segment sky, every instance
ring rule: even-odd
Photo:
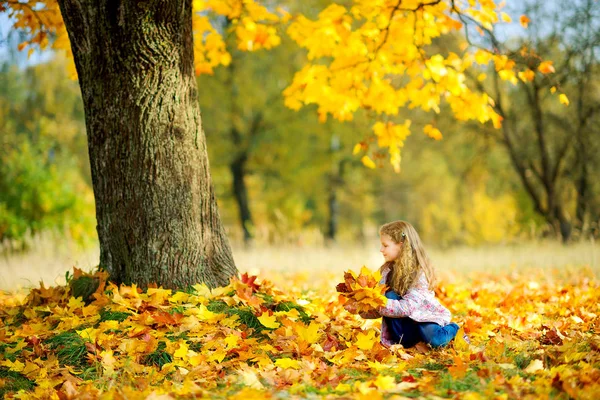
[[[15,47],[22,41],[16,36],[10,36],[12,22],[6,13],[0,13],[0,63],[6,61],[10,61],[22,67],[33,65],[50,60],[53,56],[52,51],[46,51],[42,52],[38,51],[34,52],[28,60],[27,50],[19,52]]]

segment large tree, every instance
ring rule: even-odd
[[[230,247],[219,216],[213,191],[198,100],[194,68],[191,0],[131,2],[61,0],[59,4],[70,40],[84,103],[91,169],[96,205],[100,246],[100,265],[108,271],[112,280],[145,286],[156,281],[167,287],[184,287],[201,281],[213,286],[226,284],[236,271]]]

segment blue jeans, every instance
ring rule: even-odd
[[[391,337],[394,342],[401,344],[406,348],[411,347],[422,341],[427,343],[435,348],[445,346],[455,337],[459,327],[456,323],[451,323],[443,327],[437,323],[429,322],[417,322],[407,317],[401,318],[395,318],[383,317],[385,321],[390,329]],[[389,299],[398,300],[403,299],[393,291],[388,291],[385,296]]]

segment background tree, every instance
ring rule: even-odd
[[[61,56],[52,62],[23,69],[17,67],[14,60],[10,59],[0,65],[0,166],[0,243],[6,243],[12,250],[29,248],[31,237],[44,232],[65,233],[79,243],[84,244],[94,237],[95,223],[93,212],[93,195],[89,186],[89,163],[87,159],[83,119],[83,109],[77,84],[66,77],[65,60]]]
[[[591,216],[595,188],[589,173],[590,166],[597,163],[597,127],[592,122],[600,114],[600,98],[597,94],[598,70],[597,52],[600,41],[598,18],[600,7],[597,2],[584,0],[572,3],[568,10],[548,9],[543,2],[529,2],[524,10],[529,17],[525,22],[529,24],[528,35],[514,43],[502,43],[508,47],[515,48],[507,62],[514,63],[525,71],[513,78],[514,87],[503,84],[499,72],[493,68],[489,70],[494,78],[489,88],[475,79],[480,90],[491,93],[496,111],[505,120],[500,131],[487,130],[508,152],[513,166],[536,210],[566,242],[571,236],[574,224],[581,233]],[[557,89],[563,92],[560,97],[561,106],[553,94]],[[554,64],[542,61],[545,57],[555,60]],[[548,75],[537,74],[533,71],[547,71]],[[492,35],[492,41],[499,41]]]

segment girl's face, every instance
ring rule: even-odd
[[[393,261],[399,256],[402,245],[402,243],[395,243],[389,235],[383,234],[380,238],[381,242],[381,246],[380,251],[384,258],[385,262]]]

